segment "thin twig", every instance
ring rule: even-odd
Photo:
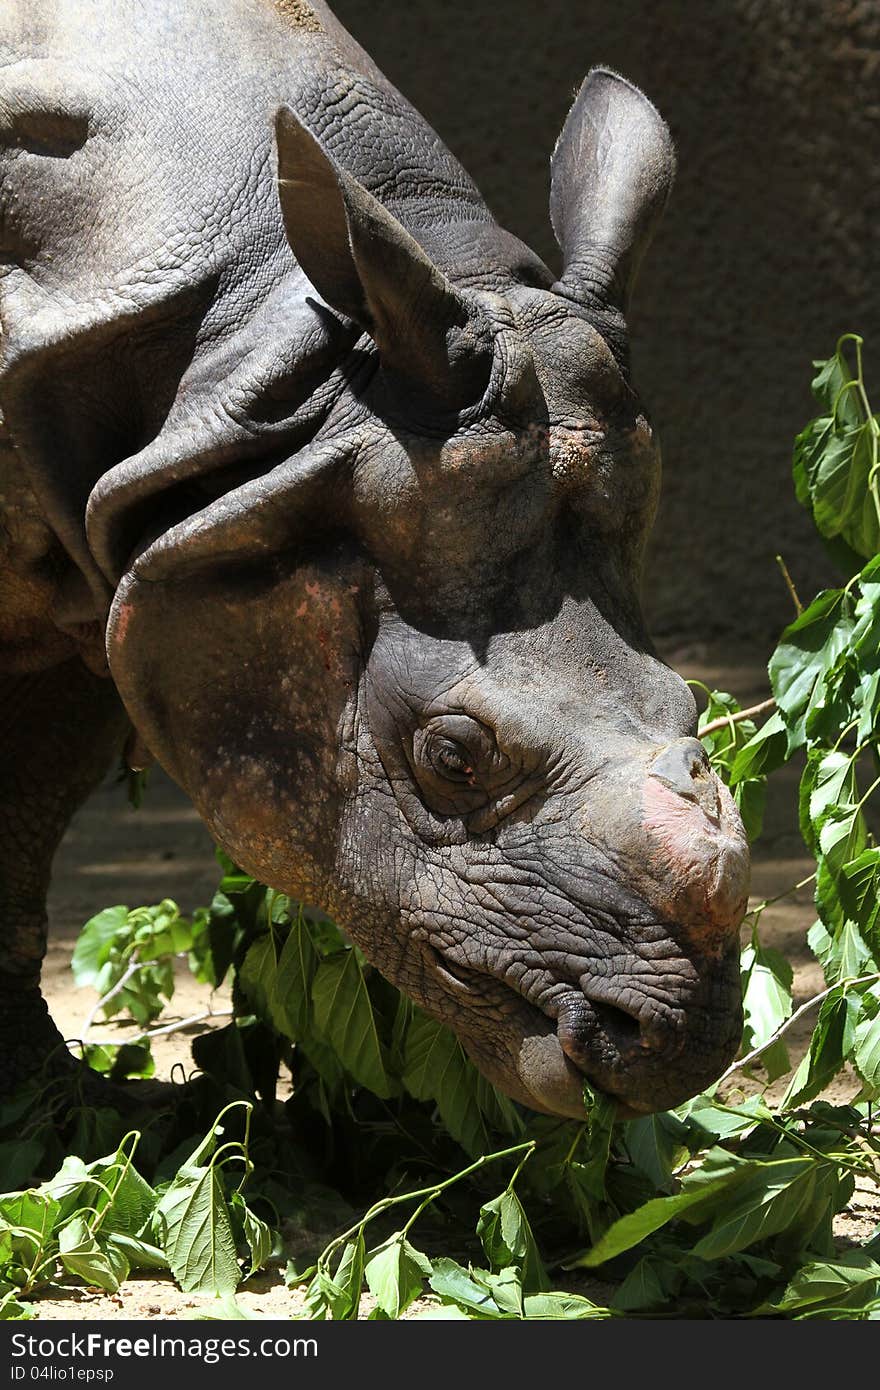
[[[163,1026],[145,1031],[131,1037],[94,1039],[90,1040],[90,1045],[107,1046],[115,1046],[121,1043],[128,1044],[135,1044],[161,1036],[169,1035],[199,1023],[216,1018],[231,1017],[234,1011],[229,1009],[202,1012]]]
[[[360,1220],[330,1242],[318,1258],[318,1267],[326,1268],[335,1250],[355,1235],[375,1217],[391,1207],[407,1201],[417,1201],[425,1197],[432,1201],[448,1188],[488,1164],[497,1160],[535,1150],[537,1140],[530,1140],[504,1150],[482,1155],[464,1169],[448,1178],[429,1187],[382,1199],[372,1205]]]
[[[755,917],[759,918],[767,908],[790,896],[815,880],[817,876],[816,870],[803,879],[772,897],[765,899],[746,912],[745,918]]]
[[[841,986],[852,987],[860,984],[880,982],[880,972],[855,978],[848,978],[838,981],[804,1003],[782,1024],[778,1027],[767,1041],[744,1057],[735,1061],[722,1073],[715,1084],[719,1085],[736,1072],[745,1068],[757,1059],[776,1042],[806,1013],[822,1001],[835,989]]]
[[[82,1030],[81,1041],[84,1045],[90,1041],[89,1036],[90,1030],[100,1010],[123,990],[129,981],[138,971],[141,967],[142,963],[138,961],[135,954],[125,971],[115,985],[104,995],[100,997],[87,1016]]]
[[[873,1147],[865,1134],[853,1128],[838,1124],[833,1126],[841,1133],[853,1140],[862,1150],[875,1168],[880,1158],[880,1153]]]
[[[785,562],[781,555],[776,555],[775,559],[780,569],[790,594],[798,617],[803,613],[803,605],[800,599],[789,571]]]
[[[776,700],[771,697],[755,706],[722,716],[714,720],[698,731],[701,738],[709,734],[720,730],[731,724],[745,720],[770,711],[776,707]]]

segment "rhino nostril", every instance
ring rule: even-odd
[[[680,739],[662,749],[648,765],[648,774],[668,787],[678,795],[697,804],[708,814],[715,814],[718,805],[715,778],[711,770],[705,748],[696,738]]]
[[[660,1053],[670,1057],[676,1055],[683,1045],[683,1037],[670,1019],[651,1013],[637,1015],[613,1004],[581,996],[571,998],[559,1015],[557,1026],[558,1039],[563,1050],[580,1069],[588,1073],[597,1059],[635,1059],[643,1053]]]
[[[623,1010],[605,1003],[599,1002],[591,1004],[598,1023],[604,1034],[612,1040],[620,1053],[624,1054],[642,1045],[642,1029],[638,1020]]]

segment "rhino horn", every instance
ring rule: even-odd
[[[352,175],[342,168],[289,108],[281,107],[276,118],[279,198],[289,243],[306,275],[328,304],[360,325],[375,341],[383,367],[443,409],[457,410],[473,403],[484,393],[491,370],[493,344],[488,327],[475,305],[468,303],[395,216]]]
[[[669,130],[651,102],[631,83],[609,70],[597,67],[588,74],[570,111],[552,157],[550,214],[554,232],[563,254],[564,271],[555,289],[612,321],[625,315],[641,259],[655,232],[667,202],[675,171],[675,152]]]

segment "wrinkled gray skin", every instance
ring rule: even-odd
[[[674,159],[667,130],[648,100],[621,78],[598,68],[582,86],[553,158],[551,212],[565,267],[560,280],[497,223],[454,158],[317,0],[113,0],[7,0],[0,19],[0,234],[2,240],[0,397],[8,431],[0,455],[0,690],[3,706],[0,1088],[33,1069],[57,1041],[37,991],[45,928],[42,898],[55,841],[131,724],[130,761],[152,754],[188,792],[220,844],[251,873],[332,913],[388,978],[454,1029],[481,1070],[512,1096],[541,1111],[578,1116],[584,1076],[635,1112],[671,1106],[709,1083],[731,1058],[740,1034],[737,933],[747,893],[747,850],[737,813],[694,738],[694,704],[684,683],[652,655],[637,601],[641,554],[656,502],[659,463],[649,424],[628,378],[625,309],[635,273],[670,190]]]

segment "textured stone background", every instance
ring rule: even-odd
[[[880,223],[877,159],[880,148],[880,5],[877,0],[469,0],[330,0],[337,15],[464,162],[499,218],[556,266],[547,213],[548,157],[576,87],[591,64],[608,63],[650,94],[671,126],[679,151],[679,177],[664,225],[644,266],[632,317],[636,380],[661,432],[665,463],[664,495],[645,588],[652,629],[667,643],[738,636],[761,660],[791,611],[773,556],[781,549],[804,596],[833,575],[790,486],[791,439],[810,415],[810,359],[830,352],[840,332],[855,329],[865,335],[868,370],[880,409],[877,227]]]

